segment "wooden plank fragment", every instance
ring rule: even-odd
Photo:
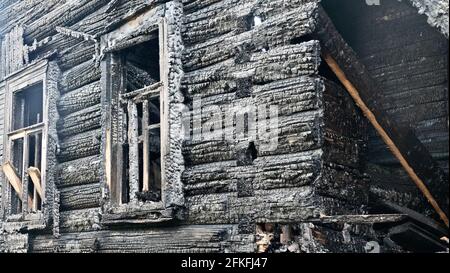
[[[33,184],[37,192],[42,199],[43,196],[43,191],[41,185],[41,174],[39,169],[34,167],[29,167],[31,168],[28,168],[27,172],[30,177]]]
[[[7,179],[16,192],[20,199],[22,200],[22,194],[23,190],[22,185],[22,181],[14,168],[9,161],[2,165],[2,169]]]

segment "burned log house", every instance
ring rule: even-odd
[[[0,252],[412,252],[448,252],[448,118],[448,1],[438,0],[381,1],[377,6],[363,0],[334,1],[330,0],[132,0],[28,1],[2,0],[0,4],[0,145],[1,172]],[[194,110],[195,97],[201,97],[202,110],[214,106],[221,113],[233,106],[277,105],[277,131],[277,148],[268,150],[261,148],[264,143],[245,134],[232,140],[207,137],[215,131],[204,130],[200,139],[184,137],[184,108]],[[195,109],[190,115],[204,122],[210,117]],[[260,117],[255,130],[266,130]],[[234,124],[236,117],[224,121]]]

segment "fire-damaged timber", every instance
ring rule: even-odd
[[[97,253],[127,252],[302,253],[353,252],[361,253],[448,252],[448,229],[431,216],[428,204],[417,189],[404,191],[406,174],[396,165],[388,165],[387,156],[364,115],[374,118],[427,189],[443,211],[448,209],[447,177],[448,149],[443,144],[447,138],[448,96],[444,85],[449,79],[441,73],[449,50],[444,47],[448,41],[448,4],[443,0],[434,0],[440,8],[430,7],[427,0],[395,1],[374,7],[361,0],[332,1],[324,0],[96,0],[92,1],[30,0],[26,1],[0,1],[0,162],[0,252],[74,252]],[[401,123],[404,109],[418,110],[408,120],[417,137]],[[346,10],[330,8],[325,4],[337,2],[356,16],[341,16]],[[377,28],[394,29],[390,32],[375,33]],[[425,106],[433,105],[436,110],[429,114]],[[365,57],[356,56],[361,47]],[[401,45],[409,50],[402,56]]]
[[[378,132],[417,186],[425,196],[447,227],[449,226],[448,215],[449,202],[447,193],[448,187],[448,177],[435,162],[428,151],[408,126],[396,124],[380,106],[387,103],[378,90],[377,84],[371,77],[352,49],[347,44],[336,29],[324,9],[319,8],[319,28],[317,32],[317,37],[321,42],[323,59],[337,76],[366,116]]]

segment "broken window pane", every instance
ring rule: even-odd
[[[142,43],[121,51],[120,53],[125,60],[124,62],[126,66],[126,83],[127,88],[126,92],[131,92],[156,83],[160,81],[159,52],[159,41],[157,33],[156,31],[153,39]]]
[[[138,157],[133,160],[138,161],[139,175],[139,191],[141,192],[136,193],[138,198],[142,201],[146,201],[157,202],[161,200],[161,147],[160,127],[159,98],[151,103],[147,101],[137,104],[138,118],[138,133],[139,137],[138,142]],[[129,157],[127,156],[123,158],[125,173],[129,174]],[[124,190],[129,189],[129,186],[123,189]],[[128,203],[129,198],[126,198]],[[128,153],[128,148],[126,152]]]
[[[21,180],[22,178],[23,158],[24,142],[23,138],[18,138],[20,139],[13,140],[11,146],[12,152],[11,156],[12,156],[11,160],[13,168],[15,169],[17,175]],[[15,191],[12,187],[10,188],[11,192],[11,214],[18,214],[22,212],[22,207],[21,196],[18,195],[17,191]]]
[[[35,182],[36,183],[41,186],[41,176],[40,178],[42,147],[42,133],[37,133],[28,136],[28,164],[27,168],[29,176],[28,181],[28,195],[30,196],[30,200],[34,203],[29,204],[29,208],[33,211],[37,211],[41,209],[41,205],[42,199],[39,194],[38,190],[35,186]],[[34,177],[31,173],[34,169]]]
[[[122,109],[124,116],[127,139],[122,145],[122,181],[119,188],[122,203],[127,203],[136,198],[144,202],[161,202],[161,140],[160,133],[161,111],[158,85],[154,87],[160,80],[160,62],[158,30],[145,37],[152,37],[146,41],[115,53],[119,55],[124,67],[124,89],[121,94],[126,94]],[[129,111],[137,111],[131,114]],[[137,116],[137,121],[133,117]]]
[[[41,168],[43,139],[42,134],[43,127],[31,127],[31,126],[42,123],[43,117],[43,82],[13,93],[12,98],[12,122],[11,131],[23,130],[11,135],[11,146],[10,163],[16,172],[17,178],[15,183],[16,187],[20,187],[20,191],[25,193],[19,196],[16,190],[12,188],[11,201],[11,213],[16,214],[21,213],[24,205],[23,195],[27,195],[27,208],[31,211],[37,211],[41,209],[42,201],[41,174],[40,172]]]
[[[43,87],[42,83],[41,83],[25,89],[14,93],[13,98],[13,130],[17,130],[23,128],[42,122],[43,108]]]

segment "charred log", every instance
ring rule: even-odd
[[[82,110],[100,103],[100,82],[97,81],[90,84],[84,86],[78,89],[76,89],[61,96],[58,102],[58,108],[59,112],[63,115],[67,115]]]
[[[96,207],[100,207],[100,187],[98,183],[93,183],[95,184],[90,184],[82,185],[71,187],[64,188],[60,190],[60,194],[61,210],[64,211],[78,209],[83,209]]]

